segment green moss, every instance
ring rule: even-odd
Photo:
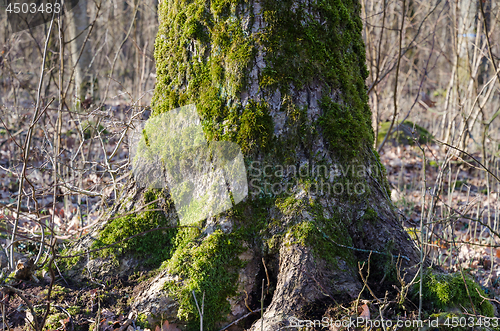
[[[211,2],[209,7],[205,1],[198,0],[189,2],[177,0],[161,4],[159,10],[161,24],[155,46],[155,55],[158,79],[152,104],[154,114],[160,114],[176,107],[190,103],[195,103],[203,119],[203,126],[210,139],[227,140],[235,141],[248,138],[248,145],[252,145],[256,137],[248,137],[249,130],[262,131],[258,127],[248,128],[247,122],[251,123],[267,113],[264,105],[249,104],[247,108],[237,101],[245,83],[245,73],[254,56],[255,38],[247,35],[241,23],[241,6],[245,1],[227,1]],[[239,126],[243,126],[242,133],[238,134]]]
[[[176,282],[166,283],[166,287],[179,303],[179,310],[178,315],[181,319],[189,321],[189,330],[196,330],[199,326],[199,318],[192,292],[194,291],[200,306],[204,294],[205,296],[205,306],[204,325],[209,330],[214,329],[216,322],[220,321],[226,314],[230,313],[230,306],[227,298],[236,294],[236,282],[238,278],[238,269],[243,266],[237,255],[244,250],[235,234],[225,234],[218,229],[199,244],[193,241],[185,241],[185,245],[178,249],[168,264],[168,268],[182,278],[182,282]]]
[[[297,151],[300,148],[312,150],[314,142],[319,138],[316,124],[307,117],[307,106],[298,106],[294,104],[291,95],[285,95],[280,109],[288,115],[287,122],[287,134],[281,136],[281,139],[276,139],[275,144],[276,146],[274,150],[277,160],[285,164],[296,164],[298,160]]]
[[[138,214],[133,214],[111,220],[100,234],[98,239],[92,245],[93,249],[101,248],[134,235],[159,227],[167,227],[172,225],[162,212],[153,209],[158,209],[157,203],[153,203],[146,207],[145,211]],[[173,246],[171,242],[177,232],[176,228],[163,230],[153,231],[142,236],[138,236],[129,240],[124,241],[118,245],[96,252],[100,255],[107,256],[111,253],[118,254],[127,252],[143,258],[146,264],[153,266],[159,266],[161,262],[170,257],[172,253]],[[144,194],[144,199],[146,204],[160,198],[164,192],[151,189]]]
[[[159,6],[160,25],[155,47],[157,70],[157,83],[152,103],[153,116],[167,112],[176,107],[194,103],[202,119],[203,128],[208,140],[226,140],[238,143],[247,157],[275,164],[297,164],[302,151],[310,151],[320,135],[324,136],[330,152],[349,165],[356,160],[359,164],[375,158],[368,152],[374,140],[364,81],[368,74],[365,65],[365,53],[361,34],[362,28],[358,1],[316,0],[305,5],[293,0],[265,0],[260,3],[262,8],[257,12],[250,1],[242,0],[173,0],[161,2]],[[206,238],[191,230],[179,230],[162,239],[160,248],[150,248],[149,254],[159,255],[165,261],[162,266],[181,277],[182,282],[166,284],[167,288],[180,304],[179,317],[190,322],[190,329],[196,329],[198,315],[192,294],[193,289],[200,301],[205,291],[205,324],[210,331],[230,311],[227,298],[234,294],[238,269],[242,266],[238,256],[245,241],[264,250],[275,248],[287,232],[296,242],[313,248],[314,253],[335,266],[339,257],[349,261],[356,261],[351,250],[335,245],[332,241],[348,246],[353,245],[339,210],[336,215],[326,217],[319,203],[278,196],[268,196],[264,194],[251,201],[241,203],[226,213],[235,222],[233,233],[227,234],[217,231]],[[144,227],[151,228],[162,221],[152,211],[146,216],[136,215],[119,219],[101,238],[102,245],[141,231],[138,220],[150,222]],[[313,116],[305,104],[297,104],[297,90],[308,86],[317,87],[321,93],[319,117]],[[151,245],[137,240],[120,244],[121,250],[134,251]],[[291,184],[311,189],[317,178],[296,179],[290,179]],[[276,137],[273,116],[284,116],[284,127],[280,135]],[[282,224],[268,215],[275,211],[292,218],[289,224]],[[271,109],[270,100],[280,92],[279,109]],[[265,23],[260,31],[253,30],[253,22],[262,19],[255,14],[261,15]],[[338,196],[341,201],[360,200],[366,196]],[[250,73],[255,66],[259,66],[257,82],[250,80]],[[351,176],[338,181],[360,182],[365,179]],[[301,210],[309,210],[311,220],[301,220]],[[272,183],[286,181],[276,176],[268,180]]]
[[[291,227],[288,233],[293,240],[306,247],[311,247],[315,256],[328,262],[332,267],[336,267],[338,259],[341,258],[345,261],[355,263],[356,259],[352,253],[353,251],[338,245],[352,246],[352,239],[344,224],[345,220],[340,217],[340,213],[336,213],[333,217],[325,218],[321,205],[313,200],[310,210],[312,219],[301,222]],[[304,207],[300,210],[306,210]]]
[[[275,204],[281,212],[282,214],[286,215],[290,215],[299,211],[303,205],[303,201],[298,199],[295,196],[291,195],[290,196],[277,198]]]
[[[429,270],[424,274],[423,289],[424,302],[430,303],[432,309],[444,310],[452,308],[459,308],[462,306],[471,309],[471,300],[474,305],[476,311],[482,315],[490,317],[494,317],[494,309],[490,302],[480,296],[486,297],[484,292],[477,283],[474,282],[469,276],[465,276],[465,280],[468,290],[468,294],[464,282],[460,273],[448,274],[441,274],[433,273]],[[418,284],[415,284],[414,293],[418,293]]]
[[[330,143],[331,148],[336,151],[339,156],[343,159],[351,159],[358,156],[359,152],[365,149],[368,142],[373,141],[373,134],[371,124],[366,121],[367,115],[350,107],[347,107],[333,101],[329,97],[325,97],[321,100],[321,104],[324,110],[324,114],[319,120],[319,124],[324,130],[324,135]]]
[[[163,233],[159,236],[140,236],[135,240],[128,240],[105,252],[105,254],[129,252],[152,259],[155,265],[159,265],[158,261],[162,262],[161,269],[168,268],[171,273],[180,276],[183,282],[166,284],[166,287],[179,304],[179,318],[189,323],[190,331],[198,327],[198,315],[192,294],[193,289],[200,302],[205,291],[205,309],[204,324],[208,330],[214,329],[215,323],[223,319],[224,314],[229,313],[230,306],[227,298],[235,294],[238,272],[242,264],[238,257],[243,250],[241,243],[246,233],[242,228],[232,234],[225,234],[218,230],[206,238],[195,228],[181,228],[171,232]],[[162,214],[152,211],[147,211],[142,214],[115,219],[101,232],[100,239],[96,247],[104,245],[158,226],[165,226],[167,221]],[[145,198],[146,202],[155,200],[161,192],[148,191]],[[152,203],[151,209],[158,208]]]
[[[349,158],[357,156],[359,151],[370,147],[374,139],[371,124],[371,113],[368,107],[365,80],[368,74],[365,64],[365,51],[361,34],[362,28],[357,1],[323,0],[313,1],[307,6],[292,0],[280,1],[263,0],[261,13],[266,25],[258,34],[251,30],[255,19],[253,3],[241,0],[204,2],[200,0],[190,1],[177,0],[162,3],[159,8],[160,26],[155,46],[158,79],[152,104],[154,114],[160,114],[181,105],[195,103],[203,119],[203,127],[209,139],[237,141],[247,155],[253,152],[279,151],[278,146],[273,146],[274,127],[269,112],[269,107],[259,96],[244,103],[242,93],[249,89],[249,73],[259,55],[258,49],[262,49],[265,65],[258,78],[259,90],[266,98],[277,90],[281,92],[282,110],[289,113],[288,125],[293,125],[293,113],[286,109],[285,100],[293,100],[295,90],[316,82],[321,87],[323,96],[320,106],[323,113],[317,121],[333,151],[340,157]],[[284,155],[290,160],[291,155]]]
[[[75,252],[71,251],[67,249],[65,249],[60,253],[60,257],[57,261],[57,266],[58,266],[60,270],[65,271],[73,270],[83,258],[83,256],[69,257],[69,258],[64,256],[69,255],[76,255]],[[48,272],[48,267],[46,269]]]
[[[68,294],[70,290],[57,284],[54,284],[51,291],[51,299],[59,302],[63,300],[67,293]],[[48,289],[44,289],[41,293],[42,297],[46,297],[48,293]]]
[[[147,315],[142,313],[139,313],[136,320],[136,324],[142,328],[144,329],[148,328],[148,329],[150,328],[150,324],[148,320]]]
[[[315,1],[306,6],[295,1],[268,1],[263,2],[264,18],[268,24],[263,40],[266,50],[266,61],[269,65],[263,72],[261,79],[261,86],[271,89],[278,89],[283,93],[293,86],[299,89],[316,81],[323,87],[323,95],[320,105],[323,113],[318,122],[333,151],[347,158],[356,156],[357,152],[373,141],[373,133],[371,127],[371,113],[368,107],[366,89],[364,81],[368,75],[365,65],[365,51],[361,34],[362,24],[359,18],[357,4],[344,1]]]
[[[271,117],[268,111],[268,105],[265,103],[257,103],[251,100],[241,115],[239,133],[238,131],[237,141],[243,151],[248,153],[256,149],[256,147],[260,147],[262,152],[268,148],[273,135],[274,125]]]
[[[387,194],[387,196],[390,200],[391,195],[391,191],[387,177],[387,171],[385,167],[382,163],[380,159],[380,156],[376,150],[373,150],[373,154],[375,155],[376,161],[375,165],[377,166],[375,173],[375,177],[378,181],[378,183],[382,185],[385,190]]]
[[[327,235],[325,230],[319,228],[317,222],[305,221],[290,228],[290,233],[293,241],[307,247],[311,247],[316,258],[324,259],[329,263],[331,267],[336,267],[338,264],[338,259],[342,258],[349,262],[355,261],[355,259],[347,249],[335,245],[331,240],[332,239],[341,244],[350,245],[350,236],[341,236],[341,229],[330,229],[333,231],[329,231],[333,238]]]
[[[44,327],[44,330],[55,330],[61,327],[62,325],[61,321],[67,318],[68,316],[63,313],[56,313],[48,316]]]
[[[362,218],[364,222],[365,221],[372,221],[372,222],[377,220],[378,219],[378,215],[376,211],[371,208],[369,208],[365,210],[365,213]]]
[[[208,236],[201,234],[195,229],[180,229],[172,243],[175,248],[172,257],[164,262],[161,268],[167,268],[169,272],[180,277],[180,282],[165,283],[165,287],[179,304],[178,317],[183,320],[188,322],[188,330],[199,330],[199,318],[192,292],[195,291],[196,297],[200,305],[205,292],[205,306],[204,325],[207,330],[217,330],[216,323],[223,320],[230,311],[230,306],[227,299],[236,294],[238,273],[245,264],[237,257],[250,245],[259,247],[263,246],[262,238],[267,236],[266,229],[268,222],[268,213],[274,199],[261,199],[238,204],[224,215],[235,222],[233,232],[228,234],[218,229]]]
[[[70,315],[74,316],[81,313],[82,312],[82,308],[78,306],[71,306],[65,309],[70,313]]]

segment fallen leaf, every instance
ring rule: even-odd
[[[176,324],[171,324],[166,320],[163,324],[161,328],[161,330],[157,325],[156,330],[157,331],[180,331],[182,330],[178,329]]]
[[[361,309],[361,314],[360,312],[359,317],[366,319],[370,319],[370,312],[368,307],[367,304],[363,304],[358,310],[359,312]]]

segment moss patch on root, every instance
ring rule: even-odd
[[[74,254],[71,250],[67,249],[64,249],[60,254],[61,258],[57,261],[59,269],[66,271],[73,270],[77,268],[79,263],[85,258],[83,256],[67,257],[65,256],[70,256]],[[48,271],[48,267],[45,267],[44,270]]]
[[[154,203],[146,207],[145,211],[140,213],[128,215],[111,220],[101,232],[98,239],[92,245],[92,249],[102,248],[108,245],[115,243],[131,236],[157,228],[164,227],[168,227],[173,225],[166,217],[163,212],[155,210],[159,207]],[[161,263],[172,255],[173,246],[172,241],[175,237],[178,230],[174,228],[170,229],[153,231],[137,237],[124,241],[118,245],[98,251],[96,255],[107,256],[113,253],[119,255],[123,253],[132,253],[139,257],[144,258],[145,263],[153,267],[158,267]],[[144,193],[145,205],[162,197],[165,193],[159,190],[150,190]],[[171,199],[166,201],[171,204]]]
[[[423,283],[423,293],[424,301],[429,304],[431,309],[436,309],[440,311],[463,307],[471,310],[471,300],[473,304],[475,311],[479,314],[490,317],[494,317],[494,309],[492,305],[489,301],[482,298],[487,296],[477,283],[474,282],[469,276],[465,275],[465,284],[461,274],[459,272],[452,274],[438,274],[429,270],[424,274]],[[418,295],[418,283],[414,288],[415,295]]]
[[[65,313],[58,312],[57,313],[51,314],[48,316],[44,327],[44,330],[54,330],[58,329],[62,327],[65,319],[67,319],[67,315],[63,314]]]
[[[230,305],[227,298],[236,294],[238,271],[243,265],[237,256],[244,251],[236,234],[226,234],[219,230],[217,230],[209,236],[204,238],[199,244],[192,240],[186,241],[182,248],[178,249],[167,265],[171,272],[180,276],[182,280],[165,284],[166,289],[176,298],[179,305],[178,318],[189,321],[188,330],[195,330],[199,329],[199,317],[193,294],[193,290],[200,307],[204,297],[205,312],[203,320],[205,327],[209,330],[215,329],[215,325],[226,315],[230,313]]]

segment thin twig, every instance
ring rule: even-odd
[[[267,294],[269,294],[270,280],[266,264],[265,265],[265,261],[263,257],[262,256],[262,261],[265,271],[267,282]]]
[[[218,331],[224,331],[228,329],[230,327],[238,323],[242,320],[251,315],[252,314],[257,313],[262,310],[260,309],[262,308],[258,308],[258,309],[252,311],[243,316],[238,319],[227,325]]]

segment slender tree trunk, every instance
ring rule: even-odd
[[[87,0],[79,0],[77,5],[75,6],[69,11],[67,20],[70,40],[71,40],[70,47],[72,63],[75,68],[74,81],[75,79],[75,95],[77,103],[81,102],[86,99],[86,94],[90,92],[92,78],[91,73],[90,66],[92,58],[90,42],[88,40],[85,42],[89,27],[89,19],[87,13]]]

